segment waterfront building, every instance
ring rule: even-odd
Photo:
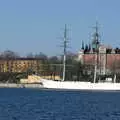
[[[0,72],[5,72],[20,73],[25,72],[29,71],[27,72],[33,71],[31,72],[37,73],[39,69],[40,71],[41,67],[41,64],[42,60],[41,59],[33,58],[15,58],[17,59],[12,58],[10,59],[0,59]]]
[[[82,46],[80,51],[78,53],[78,60],[82,62],[80,63],[90,66],[95,66],[93,65],[97,64],[98,72],[99,74],[104,75],[109,73],[113,73],[117,72],[116,73],[120,72],[120,50],[119,48],[115,48],[115,49],[110,46],[105,45],[100,43],[100,38],[99,36],[97,24],[96,23],[95,32],[93,35],[93,39],[91,43],[92,44],[86,45],[85,46],[83,42],[82,41]],[[97,60],[96,58],[97,55]]]

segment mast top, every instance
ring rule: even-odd
[[[95,30],[95,33],[93,35],[92,47],[95,51],[98,50],[99,44],[100,44],[99,39],[98,24],[97,20],[96,22],[96,26],[92,28],[96,29]]]
[[[64,36],[64,40],[66,40],[67,34],[67,25],[65,24]]]

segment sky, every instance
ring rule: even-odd
[[[49,56],[60,55],[63,51],[61,47],[63,34],[65,24],[67,25],[68,31],[69,45],[68,51],[76,53],[80,50],[82,41],[86,44],[92,42],[92,35],[94,32],[93,26],[94,27],[97,20],[98,22],[100,37],[100,42],[107,45],[115,47],[120,47],[120,12],[119,14],[120,8],[120,0],[0,0],[0,52],[7,50],[11,50],[16,52],[23,56],[27,54],[32,52],[34,54],[41,52]]]

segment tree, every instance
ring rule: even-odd
[[[49,59],[48,58],[44,53],[40,52],[40,53],[35,55],[35,58],[39,58],[45,60]]]
[[[27,58],[34,58],[35,57],[32,52],[27,54]]]
[[[53,56],[48,59],[50,64],[55,64],[60,63],[60,62],[57,56]]]
[[[17,53],[10,50],[7,50],[3,52],[0,57],[3,58],[7,59],[16,58],[20,57]]]

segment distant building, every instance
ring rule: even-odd
[[[42,60],[41,59],[33,58],[18,58],[16,59],[0,59],[0,72],[8,72],[19,73],[23,72],[30,71],[37,73],[39,68],[40,71],[41,67],[41,62]]]
[[[90,65],[94,65],[93,66],[97,63],[98,72],[101,74],[105,74],[111,72],[120,72],[120,49],[118,48],[113,49],[112,47],[103,45],[100,43],[99,38],[98,29],[96,24],[96,30],[93,36],[93,40],[92,40],[91,44],[84,46],[84,44],[82,41],[82,46],[80,51],[78,53],[78,60],[81,61],[82,64]],[[94,56],[97,56],[97,59],[95,59],[96,57]]]

